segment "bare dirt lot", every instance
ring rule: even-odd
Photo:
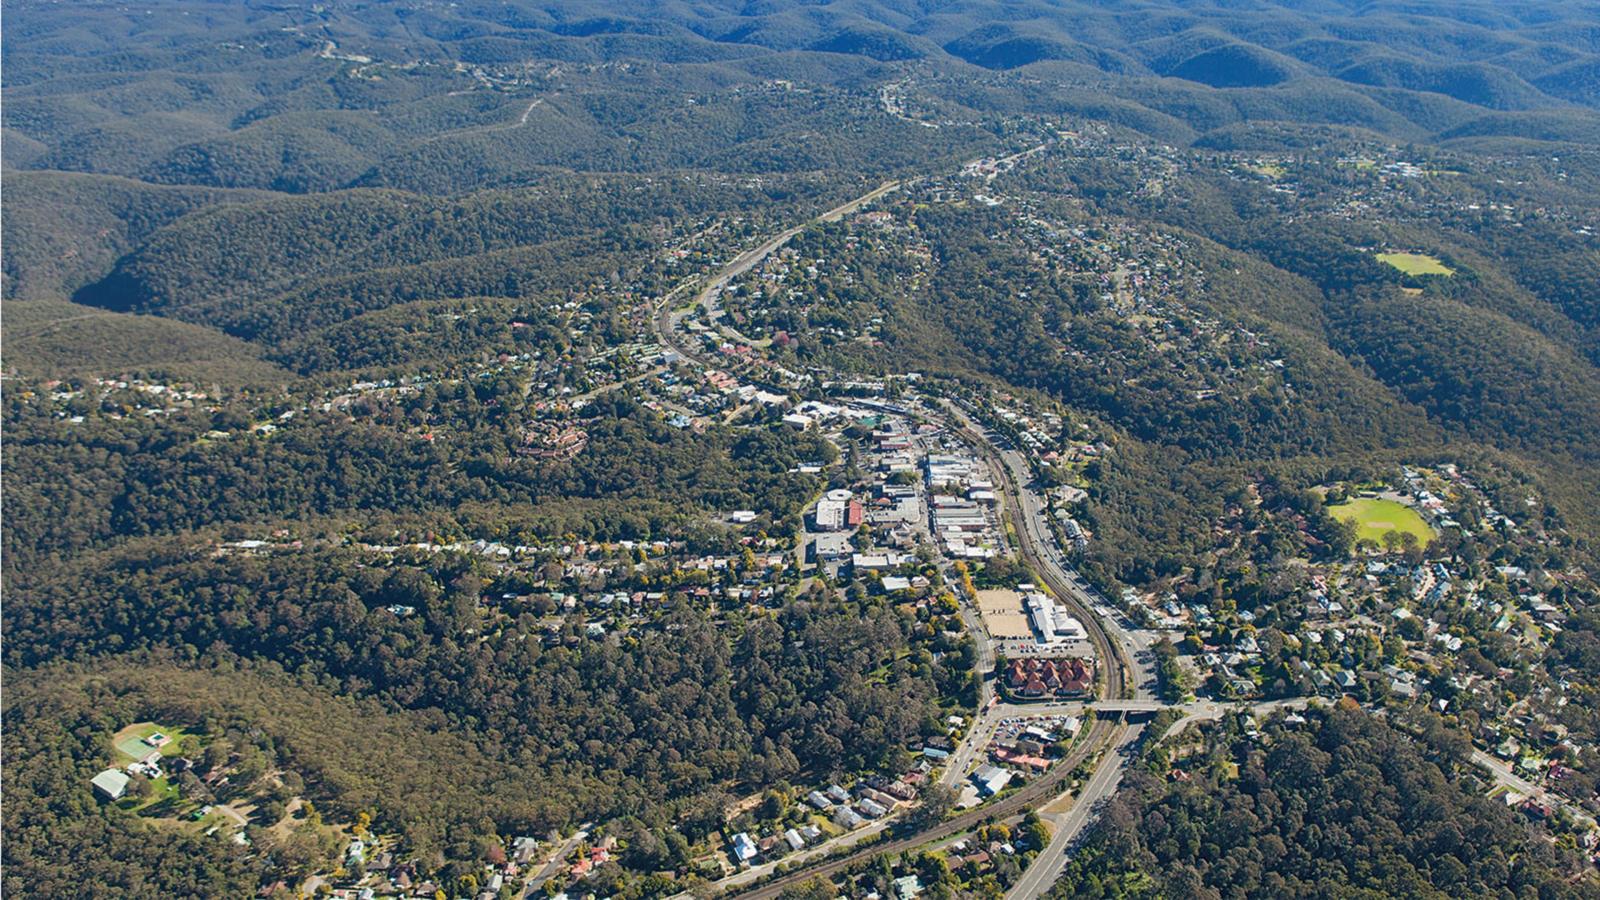
[[[989,634],[996,640],[1021,639],[1030,639],[1032,634],[1028,618],[1023,606],[1023,595],[1019,592],[1007,589],[993,589],[977,591],[978,606]]]

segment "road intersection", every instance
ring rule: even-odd
[[[776,864],[757,865],[706,886],[727,897],[770,898],[803,881],[832,874],[882,853],[901,852],[970,832],[982,822],[1014,820],[1026,812],[1071,802],[1064,812],[1042,814],[1053,828],[1052,838],[1007,894],[1007,900],[1034,900],[1046,893],[1061,873],[1073,847],[1120,784],[1147,726],[1128,721],[1169,708],[1180,714],[1163,735],[1179,732],[1195,721],[1219,719],[1231,709],[1259,714],[1280,707],[1304,708],[1307,698],[1242,705],[1205,700],[1173,705],[1158,699],[1153,646],[1160,636],[1131,624],[1073,568],[1049,527],[1049,508],[1025,456],[955,403],[913,398],[909,404],[968,444],[992,469],[1020,556],[1045,586],[1085,625],[1105,677],[1094,700],[1065,703],[1005,703],[993,694],[995,652],[970,597],[960,596],[960,615],[977,648],[975,670],[979,677],[979,712],[948,760],[938,782],[953,788],[977,761],[1002,722],[1009,718],[1073,715],[1084,719],[1084,729],[1064,759],[1019,791],[915,831],[881,839],[902,821],[894,816],[785,858],[785,874],[775,877]],[[652,318],[659,342],[701,368],[717,368],[678,330],[689,309],[700,306],[715,324],[720,289],[814,223],[836,220],[903,185],[890,181],[803,224],[787,230],[735,258],[701,286],[689,308],[674,310],[671,295],[661,299]],[[1091,759],[1095,764],[1089,777],[1076,791],[1070,790],[1072,772]],[[1532,794],[1489,758],[1489,768],[1516,789]],[[945,561],[947,581],[958,584]]]
[[[1140,657],[1141,646],[1119,624],[1104,622],[1094,607],[1107,608],[1068,564],[1044,524],[1045,504],[1031,488],[1032,479],[1020,454],[1013,450],[1000,451],[965,411],[945,407],[956,420],[951,431],[969,443],[1002,478],[1004,506],[1019,540],[1021,554],[1055,594],[1079,616],[1097,647],[1097,656],[1106,675],[1105,699],[1136,702],[1143,698],[1152,710],[1158,707],[1148,699],[1154,680],[1146,666],[1134,670],[1127,660]],[[1093,716],[1069,754],[1046,774],[999,803],[984,805],[924,830],[839,857],[830,855],[843,848],[831,841],[787,862],[802,863],[800,869],[739,896],[775,896],[782,886],[832,871],[853,860],[957,833],[984,817],[1017,815],[1054,798],[1075,767],[1110,747],[1117,749],[1103,755],[1071,815],[1056,829],[1056,840],[1067,846],[1092,818],[1092,810],[1115,789],[1127,762],[1126,749],[1139,732],[1124,722],[1127,710],[1106,710],[1113,718]],[[947,764],[940,781],[950,787],[963,777],[1000,721],[1013,714],[1048,715],[1048,705],[1019,709],[992,701],[993,650],[968,597],[962,599],[962,617],[978,646],[977,670],[980,676],[980,712]],[[787,230],[736,257],[701,286],[693,303],[715,319],[715,300],[723,287],[814,223],[833,221],[902,186],[900,182],[888,182],[811,220]],[[669,298],[663,298],[652,319],[659,342],[693,364],[714,369],[678,331],[687,310],[673,310]],[[752,868],[716,883],[712,887],[731,893],[768,873]],[[808,866],[806,861],[825,857],[827,862]],[[1146,703],[1138,703],[1137,713],[1146,711]]]

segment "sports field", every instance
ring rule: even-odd
[[[144,743],[144,737],[160,732],[173,740],[163,748],[164,755],[175,753],[177,744],[185,732],[180,728],[165,728],[154,722],[143,722],[126,727],[113,736],[113,745],[117,751],[131,761],[139,761],[150,755],[156,748]]]
[[[1399,502],[1377,498],[1356,498],[1340,504],[1327,507],[1328,513],[1341,520],[1355,522],[1357,539],[1381,543],[1384,534],[1391,531],[1414,534],[1421,545],[1425,545],[1433,539],[1434,534],[1432,530],[1415,510]]]
[[[1454,274],[1454,270],[1445,265],[1442,261],[1432,256],[1414,253],[1378,253],[1375,258],[1409,275],[1436,275],[1449,276]]]

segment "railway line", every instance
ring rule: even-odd
[[[1042,539],[1037,533],[1037,523],[1028,521],[1028,513],[1021,501],[1023,486],[1018,483],[1016,474],[1000,453],[965,414],[957,410],[952,412],[962,423],[959,434],[982,454],[989,465],[1000,477],[1006,515],[1016,535],[1019,553],[1025,563],[1084,625],[1105,674],[1105,699],[1135,699],[1129,676],[1131,667],[1121,648],[1108,634],[1081,588],[1062,577],[1057,564],[1046,555],[1049,551],[1034,545]]]
[[[775,897],[785,888],[816,877],[826,877],[879,854],[898,852],[967,831],[985,820],[1015,817],[1055,796],[1077,767],[1102,751],[1127,744],[1130,728],[1122,714],[1113,719],[1097,718],[1078,746],[1045,775],[1004,800],[977,808],[926,829],[792,872],[748,891],[728,895],[753,900]],[[1059,574],[1057,565],[1042,554],[1048,551],[1034,545],[1039,538],[1021,501],[1023,486],[1018,484],[1016,474],[985,436],[963,415],[954,413],[963,423],[958,432],[1000,474],[1006,513],[1017,535],[1020,553],[1025,561],[1085,625],[1106,676],[1103,684],[1106,699],[1135,700],[1128,673],[1132,670],[1119,645],[1111,639],[1081,590]],[[1117,772],[1096,771],[1099,782],[1115,785]],[[1100,764],[1119,771],[1125,760],[1109,757]],[[1080,818],[1085,823],[1090,813],[1086,809]],[[1049,848],[1059,855],[1060,847]]]
[[[1127,746],[1134,727],[1126,723],[1127,712],[1097,714],[1072,751],[1045,774],[1009,796],[916,831],[811,864],[755,886],[727,885],[722,896],[761,900],[778,896],[784,889],[813,878],[830,876],[882,853],[898,852],[969,831],[986,821],[1013,819],[1057,796],[1079,765],[1103,753],[1089,786],[1115,784],[1126,762],[1117,749]],[[1083,623],[1097,654],[1103,676],[1098,683],[1100,699],[1136,701],[1138,692],[1131,664],[1093,608],[1094,602],[1052,553],[1051,538],[1042,525],[1043,511],[1024,501],[1030,497],[1021,471],[964,412],[950,404],[944,410],[955,430],[999,476],[1005,516],[1015,536],[1020,557],[1062,604]],[[748,270],[814,222],[834,220],[902,185],[891,181],[741,254],[696,288],[694,305],[707,309],[727,282]],[[1016,894],[1030,898],[1047,888],[1058,868],[1063,847],[1093,815],[1095,805],[1105,791],[1085,789],[1073,822],[1040,855]],[[677,328],[679,316],[673,309],[673,292],[661,300],[650,319],[660,342],[701,367],[715,367]]]
[[[1045,775],[1022,788],[1017,793],[993,803],[981,806],[909,835],[895,838],[787,874],[745,891],[731,890],[723,896],[750,900],[768,900],[776,897],[786,888],[817,877],[828,877],[879,854],[899,852],[972,830],[985,822],[1005,820],[1024,814],[1027,810],[1056,795],[1078,766],[1118,740],[1126,727],[1120,715],[1114,720],[1097,719],[1080,741],[1079,745]]]

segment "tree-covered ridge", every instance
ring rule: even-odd
[[[534,613],[481,610],[492,583],[469,557],[359,566],[348,550],[217,561],[175,543],[170,549],[122,561],[36,591],[38,615],[7,620],[12,663],[69,657],[95,660],[117,673],[117,654],[137,649],[232,666],[236,656],[292,672],[302,684],[383,703],[385,720],[442,721],[478,746],[462,763],[488,780],[467,794],[445,759],[423,764],[427,780],[393,792],[375,769],[321,745],[305,729],[309,697],[260,720],[270,735],[291,741],[283,751],[325,781],[318,792],[338,811],[376,810],[379,826],[398,831],[421,858],[471,860],[473,841],[494,837],[497,828],[544,831],[598,816],[632,816],[646,828],[698,838],[721,826],[731,791],[862,770],[899,771],[908,741],[937,731],[938,681],[967,671],[960,655],[933,662],[937,636],[902,609],[817,596],[791,602],[778,616],[728,614],[715,621],[686,593],[668,592],[666,614],[617,638],[581,641],[573,624],[552,636]],[[201,687],[186,716],[217,711],[210,699],[232,679],[191,674],[173,676]],[[138,678],[148,703],[171,708],[170,691]],[[339,716],[349,701],[337,701],[332,728],[362,727]],[[100,591],[101,602],[81,605],[82,590]],[[505,777],[518,783],[514,790],[493,789]]]
[[[518,892],[539,866],[507,866],[514,837],[592,826],[613,856],[558,883],[625,900],[672,894],[723,874],[732,831],[793,847],[784,830],[824,819],[803,800],[811,787],[926,776],[973,716],[978,650],[923,536],[869,524],[853,549],[910,551],[905,560],[809,566],[798,524],[823,487],[904,486],[916,475],[866,472],[877,404],[830,415],[845,393],[933,411],[958,403],[1022,453],[1072,562],[1124,613],[1186,632],[1156,646],[1159,692],[1278,697],[1326,693],[1439,710],[1485,749],[1515,737],[1557,806],[1596,808],[1594,586],[1600,341],[1594,18],[1582,2],[1323,5],[1150,0],[994,4],[617,2],[458,4],[332,0],[312,6],[18,1],[6,9],[5,192],[5,612],[7,893],[138,896],[307,891],[342,858],[319,816],[288,812],[279,791],[213,845],[159,829],[208,827],[89,804],[109,733],[151,717],[236,747],[255,797],[262,766],[305,773],[304,793],[350,836],[374,826],[393,864],[335,876],[340,888],[430,879],[417,893],[479,895],[487,862]],[[1082,887],[1187,896],[1337,893],[1560,896],[1567,869],[1459,775],[1459,736],[1436,729],[1410,750],[1380,723],[1316,723],[1243,737],[1229,723],[1192,756],[1170,759],[1196,789],[1136,776]],[[1329,509],[1346,496],[1383,489],[1453,525],[1428,545],[1363,544]],[[881,183],[886,193],[838,221],[805,229],[674,329],[675,312],[740,254]],[[927,855],[929,893],[1009,888],[1017,861],[988,824],[989,859],[954,879]],[[1031,580],[997,541],[980,583]],[[896,424],[941,442],[949,433],[917,415]],[[906,821],[923,825],[948,806],[937,792]],[[1393,258],[1438,260],[1433,276],[1390,266]],[[853,886],[890,892],[887,865]]]
[[[979,7],[927,11],[867,0],[822,9],[569,1],[552,5],[479,8],[354,3],[313,9],[162,7],[162,25],[106,3],[62,13],[50,4],[17,4],[15,33],[29,36],[14,57],[5,124],[26,148],[14,165],[127,175],[158,182],[317,192],[368,183],[444,193],[520,181],[539,166],[641,171],[690,166],[752,173],[843,168],[883,173],[981,140],[982,116],[993,112],[1092,115],[1174,143],[1274,140],[1249,125],[1318,125],[1406,140],[1448,140],[1491,145],[1522,137],[1580,143],[1595,136],[1594,59],[1581,3],[1562,3],[1538,12],[1478,5],[1420,8],[1389,2],[1359,11],[1265,3],[1247,23],[1226,4],[1131,6],[1025,3],[996,19]],[[863,84],[891,68],[912,68],[948,82],[897,116],[881,116]]]
[[[502,380],[472,384],[438,384],[394,400],[362,402],[345,411],[311,412],[277,424],[252,422],[247,410],[197,411],[169,418],[97,416],[78,424],[52,414],[45,397],[10,391],[6,417],[8,436],[5,547],[13,561],[72,554],[140,535],[173,534],[234,523],[271,522],[355,513],[445,511],[469,503],[532,504],[533,508],[594,499],[673,500],[682,519],[733,508],[761,508],[777,520],[794,514],[813,488],[813,479],[794,471],[800,462],[827,458],[815,439],[774,431],[717,430],[701,434],[675,429],[626,400],[603,398],[586,411],[589,447],[571,461],[542,461],[518,455],[529,422],[518,390]],[[652,537],[630,531],[640,520],[624,517],[594,522],[589,533],[612,539]],[[37,571],[12,564],[7,578],[31,578]]]
[[[534,354],[560,355],[574,340],[551,302],[534,303],[497,298],[474,297],[462,299],[421,300],[390,306],[319,328],[278,348],[273,355],[302,372],[326,372],[342,370],[406,370],[426,361],[444,366],[453,361],[488,356]]]
[[[1582,160],[1569,174],[1511,160],[1489,161],[1417,149],[1403,162],[1376,166],[1373,152],[1276,154],[1265,177],[1245,159],[1150,158],[1110,162],[1073,153],[1073,164],[1039,169],[1023,176],[1030,186],[1066,199],[1087,194],[1104,212],[1173,224],[1266,263],[1299,295],[1299,302],[1283,302],[1285,291],[1256,291],[1266,302],[1246,300],[1254,313],[1308,330],[1456,434],[1536,453],[1583,459],[1591,455],[1581,436],[1595,427],[1594,371],[1597,343],[1593,303],[1578,299],[1594,256],[1592,175]],[[1454,261],[1458,270],[1449,277],[1407,276],[1375,259],[1376,247],[1428,247]],[[1159,194],[1137,189],[1138,172],[1179,163],[1182,174],[1165,179]],[[1382,216],[1351,216],[1365,204],[1382,210]],[[1516,191],[1505,188],[1507,171],[1518,172]],[[1218,280],[1216,285],[1238,287],[1236,279]]]
[[[44,378],[89,377],[112,373],[137,372],[149,374],[157,380],[231,387],[281,385],[292,377],[288,370],[262,359],[261,348],[204,326],[159,316],[119,313],[63,300],[6,301],[3,339],[6,364],[10,370]]]
[[[1504,804],[1482,796],[1462,781],[1464,738],[1435,724],[1418,741],[1356,708],[1342,708],[1312,715],[1299,729],[1281,722],[1263,729],[1261,741],[1251,741],[1228,724],[1193,745],[1180,741],[1174,769],[1135,770],[1053,890],[1052,897],[1308,897],[1338,894],[1421,897],[1586,896],[1589,888],[1569,880],[1575,861],[1543,836],[1529,837]],[[1166,750],[1157,750],[1155,760],[1166,761]]]
[[[264,192],[153,185],[133,180],[89,174],[39,171],[17,171],[6,174],[4,240],[7,248],[4,261],[5,287],[7,299],[59,299],[69,296],[85,284],[102,276],[122,255],[137,246],[153,232],[190,213],[221,203],[242,203],[271,197]]]
[[[725,294],[728,322],[754,339],[779,336],[776,354],[801,365],[994,376],[1097,416],[1125,436],[1093,468],[1089,517],[1116,532],[1090,555],[1111,554],[1124,578],[1185,546],[1200,554],[1212,539],[1197,523],[1218,516],[1217,494],[1242,488],[1246,472],[1280,471],[1315,480],[1342,467],[1452,452],[1516,454],[1546,477],[1583,534],[1591,533],[1593,446],[1584,436],[1600,427],[1587,306],[1544,282],[1521,283],[1527,272],[1592,252],[1593,201],[1568,182],[1595,183],[1586,161],[1557,172],[1540,163],[1343,143],[1266,156],[1158,149],[1107,130],[1087,129],[994,172],[974,163],[963,178],[934,179],[868,216],[810,230]],[[1426,247],[1451,261],[1450,276],[1408,276],[1376,258],[1393,247]],[[1528,231],[1551,236],[1547,247],[1519,239]]]
[[[803,178],[769,190],[689,176],[615,179],[555,178],[541,188],[512,192],[485,192],[449,199],[367,189],[203,211],[155,232],[103,279],[79,292],[79,300],[108,308],[156,312],[207,324],[251,340],[283,341],[398,302],[478,295],[520,296],[533,291],[572,287],[635,266],[648,257],[650,242],[709,215],[772,203],[776,197],[802,201],[819,187]],[[633,256],[631,266],[618,260],[622,252]]]
[[[439,194],[530,182],[549,166],[597,172],[646,172],[688,167],[759,174],[834,169],[888,171],[972,145],[984,136],[972,126],[934,131],[877,114],[872,96],[851,82],[872,70],[872,60],[751,60],[749,52],[672,52],[671,42],[625,47],[603,35],[562,36],[489,24],[478,11],[446,13],[453,21],[429,37],[416,28],[430,14],[366,5],[308,11],[207,9],[203,27],[174,3],[159,30],[105,7],[66,23],[41,7],[23,7],[24,28],[54,50],[19,63],[5,124],[30,147],[17,161],[39,168],[112,173],[157,183],[259,188],[304,193],[383,185]],[[138,53],[120,54],[113,42],[128,29],[140,31],[149,43]],[[70,55],[88,67],[94,77],[59,70],[56,63]],[[806,80],[805,90],[790,90],[789,78]],[[806,139],[817,132],[835,135],[825,143]]]

